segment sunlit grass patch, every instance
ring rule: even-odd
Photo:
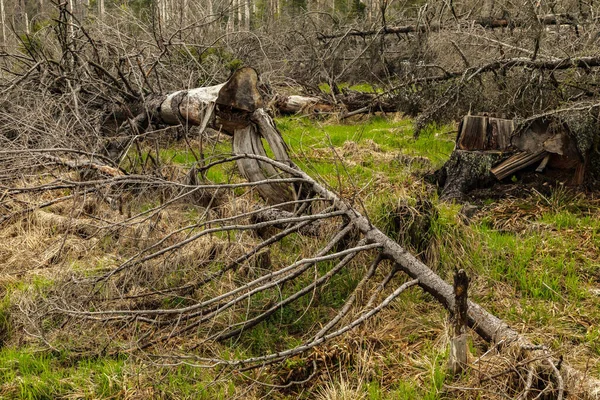
[[[454,145],[454,134],[450,127],[430,127],[423,131],[418,138],[414,139],[412,121],[405,119],[390,119],[382,117],[374,116],[359,124],[329,123],[321,123],[300,117],[287,117],[278,119],[277,124],[284,138],[297,158],[310,158],[322,154],[325,149],[337,150],[339,158],[343,156],[347,161],[353,161],[355,154],[343,155],[343,147],[346,142],[354,142],[358,146],[358,150],[376,155],[380,153],[388,153],[401,154],[407,156],[427,158],[433,167],[440,167],[450,155]],[[384,164],[389,165],[389,161],[383,162],[374,157],[373,164],[376,169],[381,168]],[[402,169],[397,164],[396,169]],[[335,157],[332,151],[331,157]]]
[[[381,93],[384,91],[379,88],[375,88],[372,84],[364,82],[363,83],[351,84],[343,82],[337,85],[339,89],[343,89],[347,88],[351,90],[366,93]],[[317,87],[323,92],[329,94],[331,93],[331,86],[327,83],[322,83]]]

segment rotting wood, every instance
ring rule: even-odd
[[[497,150],[502,151],[508,149],[511,144],[511,136],[514,130],[514,120],[497,118],[485,116],[476,116],[468,115],[464,117],[459,126],[459,134],[457,140],[457,147],[462,150]]]
[[[462,372],[466,366],[468,361],[467,333],[468,293],[469,280],[465,271],[461,269],[454,274],[454,289],[455,303],[452,315],[452,330],[450,342],[450,352],[448,364],[449,371],[452,375],[456,375]]]
[[[210,125],[220,128],[227,133],[231,133],[236,129],[241,129],[248,125],[250,114],[262,106],[262,98],[258,90],[258,74],[253,68],[245,67],[234,72],[227,82],[213,86],[173,92],[168,95],[161,101],[153,100],[159,105],[154,110],[153,118],[169,125],[181,124],[186,125],[196,125],[203,129]]]
[[[567,125],[558,120],[547,118],[532,119],[517,127],[513,120],[483,116],[466,115],[459,125],[455,149],[446,163],[435,175],[435,179],[442,190],[442,198],[462,198],[469,190],[492,185],[497,180],[502,180],[542,160],[536,169],[538,173],[550,174],[566,183],[578,185],[582,183],[585,175],[586,155],[581,154],[576,142]],[[495,178],[490,181],[490,176]]]
[[[261,140],[261,136],[265,138],[276,160],[287,164],[291,163],[288,153],[287,146],[277,131],[271,118],[263,109],[258,109],[251,116],[253,123],[242,129],[235,131],[233,142],[233,151],[237,154],[254,154],[267,157]],[[256,159],[242,158],[236,161],[240,173],[251,182],[258,182],[280,176],[281,172],[277,171],[272,165]],[[271,183],[257,186],[256,190],[269,204],[278,204],[295,200],[295,195],[289,185]]]
[[[501,180],[517,172],[522,169],[535,163],[545,158],[549,154],[545,151],[540,151],[535,153],[525,152],[520,152],[512,156],[503,162],[491,169],[492,174],[499,180]]]

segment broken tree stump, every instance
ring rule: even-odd
[[[451,154],[450,158],[438,172],[438,185],[443,188],[441,198],[446,200],[463,198],[466,193],[473,189],[489,186],[494,183],[496,179],[491,172],[492,167],[497,164],[508,156],[501,152],[456,150]]]
[[[455,149],[450,158],[436,174],[437,182],[441,189],[441,197],[445,199],[461,199],[469,190],[490,186],[521,171],[526,168],[537,165],[534,172],[547,174],[552,170],[552,174],[555,179],[572,184],[582,184],[585,173],[585,155],[582,155],[577,146],[576,141],[566,125],[560,121],[540,118],[529,121],[527,125],[518,127],[513,120],[482,116],[473,116],[469,115],[464,117],[459,126]]]
[[[452,319],[452,337],[450,341],[450,354],[448,362],[448,368],[451,375],[456,375],[462,372],[468,361],[467,331],[468,325],[468,290],[469,280],[464,269],[459,269],[454,276],[454,295],[455,301]]]

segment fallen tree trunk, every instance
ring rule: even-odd
[[[295,114],[299,113],[312,114],[316,114],[332,112],[334,110],[334,106],[320,98],[316,97],[308,96],[292,95],[288,96],[276,95],[271,102],[272,107],[282,114]]]
[[[199,126],[202,131],[209,127],[233,136],[233,152],[266,155],[260,137],[265,137],[276,159],[283,162],[289,161],[287,147],[278,133],[273,134],[275,128],[268,114],[262,109],[263,103],[258,87],[258,74],[254,69],[247,67],[236,70],[225,83],[218,85],[178,91],[162,96],[156,96],[147,100],[141,112],[134,118],[123,123],[127,127],[133,125],[135,129],[143,129],[149,124],[195,126]],[[237,161],[239,172],[250,182],[265,181],[265,183],[255,187],[258,192],[268,203],[277,204],[294,199],[294,194],[289,186],[267,182],[267,179],[276,177],[278,173],[271,165],[257,160],[247,159]],[[125,138],[122,144],[120,140],[110,142],[104,148],[114,160],[119,160],[129,146],[130,138]],[[287,103],[291,110],[313,101],[313,98],[305,98],[289,96],[296,100]],[[240,136],[247,136],[251,141],[246,141]],[[251,131],[259,135],[249,134]]]
[[[244,128],[250,124],[250,114],[262,106],[262,98],[258,90],[258,75],[254,69],[245,67],[234,72],[227,82],[216,86],[204,87],[174,92],[162,97],[152,99],[150,103],[151,116],[153,120],[169,125],[195,125],[203,129],[209,126],[231,134],[237,129]]]
[[[345,212],[350,222],[362,233],[369,243],[379,243],[382,247],[383,255],[397,263],[400,269],[412,278],[417,279],[420,287],[435,298],[451,313],[455,306],[453,287],[446,282],[422,262],[407,251],[396,242],[372,225],[370,221],[332,192],[325,188],[296,166],[292,166],[271,160],[264,156],[248,155],[248,157],[267,162],[271,162],[277,168],[294,176],[300,177],[309,183],[313,192],[325,199],[330,200],[336,209]],[[529,351],[538,351],[553,365],[560,362],[547,349],[536,346],[510,327],[507,323],[496,317],[476,303],[469,301],[468,312],[468,323],[481,337],[495,345],[499,352],[507,354],[523,354]],[[600,399],[600,380],[590,377],[575,369],[563,364],[557,378],[562,380],[565,389],[575,392],[581,392],[587,399]],[[552,371],[551,376],[556,372]]]
[[[437,32],[445,28],[436,23],[432,25],[414,25],[392,26],[385,26],[379,29],[367,30],[361,30],[353,29],[343,32],[328,34],[318,33],[317,38],[322,41],[332,39],[350,37],[359,37],[364,38],[379,35],[394,35],[414,33]],[[527,27],[531,26],[531,21],[517,19],[488,17],[470,21],[466,20],[459,21],[462,26],[469,26],[474,23],[484,28],[489,29]],[[577,17],[570,14],[548,14],[537,17],[540,24],[545,26],[560,25],[578,26]]]

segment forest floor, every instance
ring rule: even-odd
[[[378,227],[413,252],[449,282],[456,268],[463,268],[471,278],[470,297],[534,342],[546,345],[569,364],[600,378],[600,199],[597,195],[549,184],[537,189],[520,183],[518,175],[509,184],[516,188],[511,196],[498,199],[481,195],[469,206],[441,201],[435,188],[424,177],[441,166],[453,151],[455,134],[453,126],[430,127],[414,139],[412,121],[391,115],[359,119],[344,123],[295,117],[277,118],[276,123],[291,150],[295,162],[312,177],[357,206]],[[17,314],[56,283],[56,279],[73,271],[99,270],[124,257],[110,238],[97,238],[93,243],[70,233],[58,234],[59,228],[38,218],[22,218],[0,231],[0,369],[0,398],[46,399],[55,398],[108,398],[229,399],[233,398],[328,399],[495,399],[511,393],[511,360],[499,359],[482,361],[479,357],[487,350],[486,344],[471,331],[471,368],[456,380],[446,375],[448,348],[448,314],[434,299],[420,291],[412,291],[397,300],[375,318],[338,339],[278,366],[248,374],[222,375],[218,370],[198,368],[184,363],[170,365],[133,352],[110,357],[71,357],[83,339],[75,334],[49,344],[19,329]],[[214,352],[223,357],[262,354],[277,350],[281,344],[300,343],[304,332],[340,306],[363,272],[357,268],[279,316],[261,324],[238,341],[216,345]],[[195,160],[186,146],[176,144],[159,154],[164,166],[188,168]],[[280,242],[271,259],[291,261],[305,242],[292,239]],[[210,169],[207,178],[216,183],[240,179],[230,167]],[[196,218],[202,208],[183,204],[175,214],[160,223]],[[213,153],[230,151],[230,142],[224,140],[204,149]],[[150,202],[133,206],[141,209],[153,206]],[[68,210],[56,208],[52,211],[68,214]],[[313,362],[320,368],[312,375]],[[311,377],[305,383],[288,385]]]

